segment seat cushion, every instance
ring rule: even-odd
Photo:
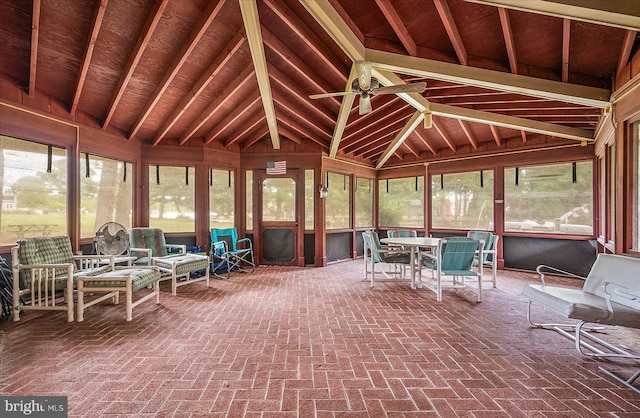
[[[605,299],[591,293],[585,292],[581,289],[552,286],[548,286],[536,284],[526,284],[523,289],[522,295],[533,301],[551,309],[560,314],[568,318],[582,320],[587,322],[617,325],[636,328],[640,328],[640,318],[637,311],[616,303],[613,304],[614,310],[614,315],[610,318]]]
[[[137,290],[148,286],[158,281],[161,277],[160,272],[150,269],[126,269],[111,271],[100,275],[100,278],[114,278],[131,277],[132,281],[132,290]],[[116,287],[122,287],[124,285],[122,280],[107,280],[93,281],[88,280],[83,284],[87,288]]]
[[[183,255],[169,256],[154,259],[155,265],[162,269],[169,270],[173,270],[175,265],[175,269],[176,275],[180,276],[194,271],[205,269],[209,263],[208,257],[204,256],[189,254],[185,254]]]

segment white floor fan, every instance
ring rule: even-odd
[[[115,222],[108,222],[99,227],[93,241],[94,247],[97,255],[112,255],[115,257],[128,253],[129,247],[129,237],[127,229],[119,223]]]
[[[317,94],[308,96],[312,99],[315,99],[356,94],[360,96],[359,101],[359,114],[363,115],[372,111],[371,102],[371,96],[376,95],[406,93],[422,93],[426,88],[426,82],[420,82],[387,86],[381,86],[378,80],[372,76],[372,66],[370,61],[355,61],[357,76],[353,81],[350,91]]]

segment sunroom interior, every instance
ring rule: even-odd
[[[513,324],[524,318],[519,292],[541,263],[584,277],[601,253],[640,258],[640,41],[640,3],[631,1],[513,0],[218,0],[50,0],[0,1],[0,249],[0,257],[11,266],[11,250],[21,238],[67,235],[74,251],[94,255],[97,230],[106,223],[163,229],[168,243],[187,245],[191,252],[209,254],[212,228],[232,228],[252,242],[256,272],[187,287],[173,297],[162,287],[162,305],[142,304],[126,327],[92,307],[83,323],[65,323],[61,315],[23,315],[24,320],[0,324],[0,368],[0,393],[67,394],[74,415],[191,416],[267,416],[269,411],[297,416],[332,416],[355,411],[366,417],[430,411],[442,416],[534,416],[537,410],[587,416],[604,412],[638,414],[640,405],[629,390],[603,381],[595,366],[549,336],[530,340],[526,325]],[[464,236],[468,231],[488,231],[499,237],[496,253],[500,293],[485,292],[486,303],[470,303],[464,298],[446,298],[441,303],[394,285],[370,290],[361,279],[364,231],[373,230],[384,238],[391,229],[409,229],[424,237]],[[394,356],[407,337],[434,351],[418,360]],[[260,312],[272,312],[280,287],[287,280],[300,295],[277,300],[282,316],[260,317]],[[26,364],[22,360],[41,353],[35,338],[52,344],[51,360]],[[305,356],[320,347],[328,352],[308,379]],[[129,359],[114,378],[102,346],[113,357]],[[255,343],[275,329],[287,331],[286,342]],[[292,351],[264,360],[264,345]],[[183,384],[208,380],[209,387],[195,394]],[[633,329],[622,341],[636,349],[638,331]],[[357,381],[320,368],[344,367]],[[76,349],[88,355],[89,363],[65,356]],[[61,384],[56,392],[25,375]],[[410,373],[426,365],[439,377]],[[166,347],[161,361],[147,347]],[[2,330],[11,356],[2,359]],[[467,360],[449,361],[450,350]],[[103,398],[96,389],[114,386]],[[199,375],[191,381],[183,367]],[[148,391],[152,401],[137,402]]]

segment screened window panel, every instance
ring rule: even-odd
[[[327,178],[327,183],[328,195],[325,201],[325,225],[326,229],[342,229],[351,227],[350,218],[350,210],[351,206],[350,201],[350,176],[336,173],[328,173]]]
[[[49,165],[49,146],[37,143],[0,135],[0,245],[16,244],[16,239],[43,236],[67,235],[67,156],[65,148],[51,147],[51,161]]]
[[[131,229],[132,221],[133,181],[133,165],[130,163],[92,155],[88,155],[88,173],[87,169],[87,157],[85,153],[81,162],[80,193],[80,236],[84,238],[93,237],[100,227],[107,222],[118,222],[127,229]]]
[[[235,172],[231,170],[210,169],[210,185],[209,189],[210,193],[210,228],[229,228],[235,226],[234,217],[235,205]]]
[[[314,170],[305,170],[305,230],[314,230],[314,201],[316,192],[314,187],[315,183],[314,178]]]
[[[638,219],[640,213],[639,209],[640,205],[640,123],[636,123],[634,126],[634,131],[633,176],[634,187],[633,206],[632,226],[633,230],[633,234],[632,249],[636,251],[640,251],[640,247],[639,243],[640,239],[640,222]]]
[[[432,227],[436,229],[459,229],[482,230],[493,230],[494,212],[494,174],[492,170],[438,175],[432,175],[432,198],[431,205]]]
[[[565,163],[522,167],[505,169],[505,230],[539,233],[593,235],[593,192],[592,161],[582,161],[575,163],[575,178],[573,172],[572,163]]]
[[[194,166],[188,167],[162,166],[150,165],[149,170],[149,227],[159,228],[166,232],[195,232],[195,170]]]
[[[374,180],[364,178],[356,177],[355,193],[355,203],[354,207],[356,228],[365,228],[374,226],[373,212],[374,196]]]
[[[424,176],[383,180],[378,180],[379,206],[379,224],[383,227],[393,227],[424,228]]]
[[[245,221],[247,230],[253,230],[253,170],[248,170],[245,174],[245,186],[246,192],[245,196],[246,200],[246,215]]]

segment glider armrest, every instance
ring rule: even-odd
[[[584,280],[587,278],[574,274],[554,267],[546,265],[537,265],[536,271],[538,274],[543,285],[546,285],[545,280],[545,272],[547,272],[566,275],[572,277]]]

